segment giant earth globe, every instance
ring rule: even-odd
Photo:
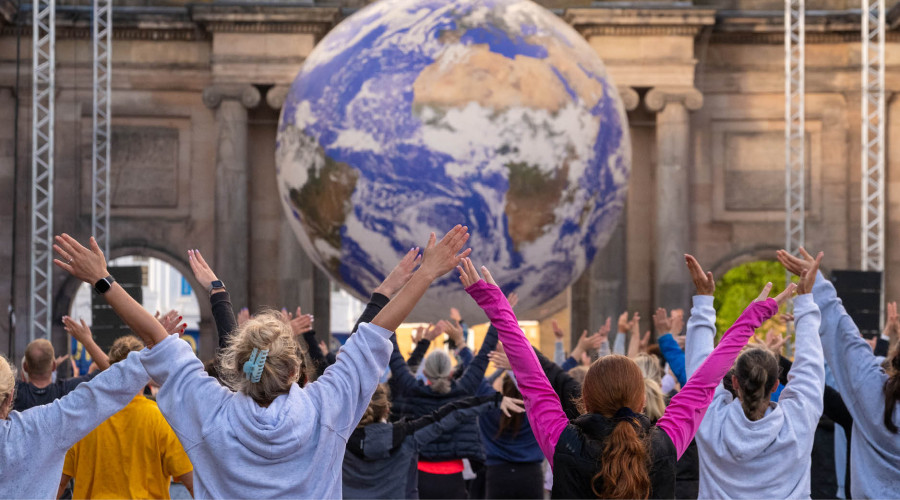
[[[285,99],[278,130],[276,159],[279,194],[293,229],[309,257],[335,281],[359,298],[367,297],[411,247],[424,246],[431,231],[441,234],[458,223],[469,225],[473,262],[488,267],[505,292],[519,294],[518,311],[534,310],[572,285],[607,241],[622,210],[630,168],[630,144],[624,108],[599,56],[577,32],[549,11],[528,0],[381,0],[351,15],[328,34],[305,60]],[[435,282],[410,319],[425,320],[446,317],[449,306],[457,306],[470,321],[482,317],[453,272]]]

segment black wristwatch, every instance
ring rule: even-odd
[[[224,289],[225,287],[224,282],[220,280],[215,280],[213,281],[212,281],[208,289],[208,293],[212,294],[212,290],[217,289]]]
[[[106,277],[101,279],[94,284],[94,290],[99,294],[104,294],[110,290],[112,284],[115,280],[110,274]]]

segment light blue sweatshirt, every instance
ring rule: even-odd
[[[141,363],[139,354],[135,352],[98,375],[88,382],[81,383],[75,390],[49,404],[31,408],[22,412],[12,411],[6,420],[0,420],[0,498],[56,498],[66,451],[104,421],[127,405],[150,380]]]
[[[278,396],[268,407],[262,407],[246,394],[233,392],[208,376],[188,344],[173,336],[142,352],[143,365],[152,378],[161,384],[157,397],[159,407],[181,442],[194,467],[194,491],[197,498],[342,498],[341,471],[347,440],[364,413],[392,352],[391,331],[364,322],[340,350],[336,360],[319,379],[301,388],[293,383],[289,393]]]
[[[778,403],[771,403],[764,417],[752,422],[746,416],[739,400],[734,398],[720,383],[696,436],[699,460],[699,481],[698,498],[809,498],[811,453],[815,430],[823,410],[824,370],[822,347],[818,334],[821,314],[810,293],[794,298],[794,309],[796,329],[796,356]],[[687,329],[686,352],[689,374],[693,373],[711,351],[716,330],[712,296],[696,296]]]
[[[851,493],[854,498],[896,498],[900,492],[900,434],[890,433],[884,425],[883,419],[885,402],[883,387],[888,377],[869,346],[860,335],[859,330],[842,305],[831,282],[826,279],[819,273],[812,293],[823,317],[820,332],[825,358],[833,373],[838,391],[840,392],[853,419],[851,447]],[[892,421],[900,427],[900,403],[896,404]]]

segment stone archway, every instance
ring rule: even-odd
[[[195,279],[186,258],[180,258],[163,249],[145,245],[127,245],[112,246],[110,255],[106,255],[108,262],[118,257],[131,256],[151,257],[162,261],[172,266],[186,279],[195,293],[199,303],[200,319],[199,325],[200,347],[198,355],[201,359],[213,358],[218,341],[214,323],[208,301],[203,289]],[[61,347],[65,342],[67,337],[62,328],[61,321],[63,315],[69,314],[75,295],[81,282],[71,276],[67,276],[62,285],[57,289],[57,293],[53,303],[53,338],[57,341],[54,346]]]

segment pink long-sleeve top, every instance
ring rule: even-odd
[[[518,325],[518,321],[506,298],[498,287],[480,280],[465,289],[486,313],[492,324],[497,329],[524,400],[527,415],[536,439],[542,451],[552,466],[555,448],[562,432],[569,423],[558,397],[545,375],[533,350]],[[725,334],[719,344],[672,400],[657,424],[669,437],[677,450],[677,458],[681,457],[693,438],[713,397],[715,388],[731,367],[737,356],[755,330],[767,319],[777,312],[778,305],[772,298],[765,301],[752,303]]]

